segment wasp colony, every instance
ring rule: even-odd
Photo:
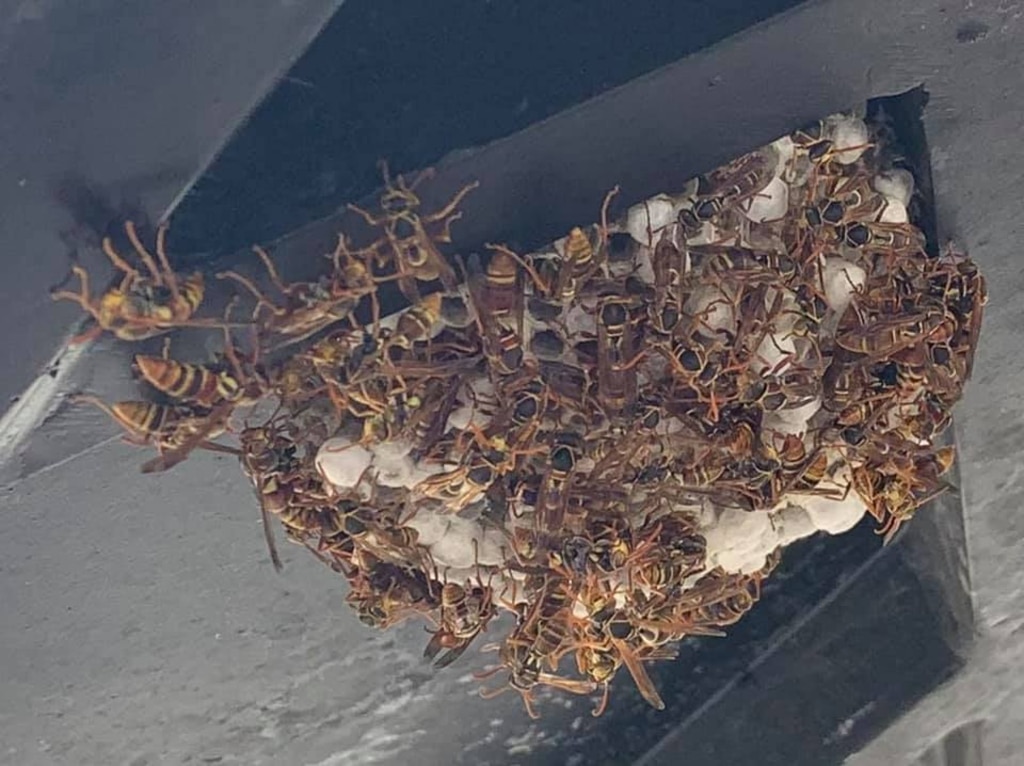
[[[95,298],[81,269],[82,292],[54,295],[82,303],[102,330],[132,342],[184,325],[211,327],[224,338],[222,355],[211,365],[137,354],[133,370],[167,402],[99,402],[135,443],[157,448],[145,471],[167,470],[198,448],[234,453],[255,488],[275,566],[273,523],[348,581],[347,601],[366,625],[385,629],[411,617],[423,617],[432,633],[424,653],[439,666],[450,665],[484,632],[497,639],[497,681],[483,695],[514,689],[535,717],[534,691],[544,686],[595,698],[594,715],[604,712],[612,679],[624,667],[650,705],[664,707],[644,665],[676,656],[672,644],[687,636],[717,636],[751,609],[786,545],[816,532],[841,533],[871,513],[887,542],[921,505],[945,491],[954,451],[939,441],[970,374],[987,293],[975,263],[951,249],[933,258],[907,212],[915,179],[886,161],[884,142],[859,118],[835,115],[693,179],[681,192],[654,196],[610,221],[611,190],[593,222],[533,253],[494,244],[448,261],[441,252],[469,185],[439,210],[424,210],[414,181],[388,176],[375,210],[353,209],[377,237],[359,248],[342,232],[317,281],[286,283],[268,253],[255,249],[262,280],[232,270],[215,275],[239,294],[223,318],[194,318],[203,298],[203,275],[180,276],[171,271],[159,232],[153,255],[127,225],[141,269],[107,243],[103,248],[123,279]],[[410,303],[404,311],[381,317],[380,289],[397,289]],[[513,614],[507,635],[494,636],[501,612]]]

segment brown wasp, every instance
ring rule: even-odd
[[[840,232],[839,236],[831,237],[832,241],[842,240],[850,227],[859,224],[874,224],[885,208],[886,198],[872,189],[867,176],[831,176],[826,180],[824,192],[813,204],[806,207],[804,213],[805,220],[812,228],[819,229],[830,226],[834,232]],[[859,235],[855,234],[854,239],[860,239]]]
[[[73,339],[73,344],[95,339],[105,330],[123,340],[136,341],[159,335],[177,327],[218,327],[223,325],[213,320],[192,318],[204,298],[204,283],[202,273],[197,271],[183,278],[171,269],[165,250],[166,224],[157,229],[156,258],[142,245],[132,221],[124,224],[127,235],[149,275],[145,275],[116,252],[109,236],[102,240],[102,249],[108,259],[123,276],[117,286],[110,288],[97,299],[92,298],[88,272],[78,264],[72,265],[72,271],[80,280],[80,291],[56,290],[51,293],[53,300],[70,300],[79,304],[96,321],[96,326]]]
[[[467,587],[456,583],[446,583],[441,587],[440,626],[427,645],[423,655],[432,660],[444,649],[445,653],[433,663],[437,668],[446,667],[460,657],[479,634],[484,631],[496,612],[491,587],[480,584]]]
[[[485,272],[475,254],[470,256],[467,263],[467,281],[477,322],[484,340],[484,349],[489,366],[496,379],[518,373],[523,366],[523,289],[519,272],[520,260],[512,251],[500,246],[490,246],[495,251]]]
[[[858,221],[851,223],[841,223],[835,227],[836,235],[839,241],[852,248],[865,251],[880,256],[892,268],[898,259],[914,258],[924,251],[926,243],[923,233],[916,227],[907,223],[883,223]]]
[[[636,649],[633,645],[637,640],[639,629],[629,621],[608,622],[603,629],[603,636],[595,643],[581,647],[596,652],[596,659],[601,660],[596,667],[591,666],[587,668],[590,672],[586,674],[595,681],[599,681],[595,675],[606,675],[603,683],[605,687],[603,698],[593,715],[600,715],[607,703],[608,685],[612,676],[618,667],[624,664],[643,698],[652,707],[657,710],[665,710],[665,704],[652,680],[643,665],[643,661],[662,659],[673,659],[678,655],[674,649]],[[587,663],[581,663],[577,657],[582,673]]]
[[[967,257],[954,251],[951,244],[948,251],[940,261],[943,267],[929,279],[931,292],[940,292],[944,302],[959,320],[957,332],[953,340],[958,349],[963,349],[965,371],[963,381],[967,381],[972,374],[974,356],[981,330],[984,308],[988,301],[987,284],[976,264]]]
[[[184,460],[192,450],[198,448],[231,453],[232,449],[211,441],[226,430],[228,417],[234,405],[226,401],[209,411],[199,412],[189,407],[177,405],[163,405],[140,401],[122,401],[109,405],[92,395],[76,394],[70,400],[75,403],[90,403],[101,409],[126,432],[125,441],[141,446],[152,445],[157,448],[160,456],[142,465],[143,473],[167,470]]]
[[[801,127],[792,133],[791,137],[797,148],[804,153],[812,162],[817,163],[825,161],[832,150],[833,143],[829,136],[828,127],[824,121],[818,120]]]
[[[483,464],[471,467],[465,466],[437,474],[422,482],[414,488],[417,496],[439,500],[444,503],[444,510],[451,513],[457,513],[484,497],[496,477],[493,467]]]
[[[650,323],[658,333],[671,334],[681,319],[686,297],[684,290],[684,276],[686,272],[686,264],[685,253],[679,249],[669,236],[666,230],[656,244],[652,256],[652,264],[654,276],[654,300],[649,304]]]
[[[134,354],[132,365],[133,372],[159,391],[177,402],[209,410],[225,401],[237,404],[257,402],[267,391],[268,384],[261,374],[257,359],[252,359],[247,369],[233,343],[229,329],[225,325],[224,330],[225,341],[222,362],[212,365],[199,365],[175,360],[169,357],[169,341],[165,342],[162,356]]]
[[[284,299],[280,305],[265,294],[250,278],[233,270],[217,273],[217,279],[230,279],[245,288],[257,301],[252,318],[259,323],[263,332],[287,336],[286,344],[301,341],[338,322],[349,319],[363,297],[370,296],[375,321],[379,314],[376,296],[377,285],[389,278],[372,276],[366,262],[369,257],[369,250],[350,252],[345,235],[339,234],[337,247],[333,255],[334,269],[331,275],[319,277],[315,282],[284,283],[270,255],[262,248],[254,245],[253,250],[264,266],[271,283]]]
[[[556,436],[544,469],[537,504],[537,528],[542,532],[556,533],[561,529],[568,504],[570,490],[577,463],[582,454],[582,443],[575,434],[566,432]]]
[[[593,681],[564,678],[553,673],[542,670],[540,657],[534,652],[529,644],[507,638],[500,647],[499,659],[501,663],[495,669],[473,674],[476,678],[483,680],[503,670],[508,670],[509,676],[505,685],[489,691],[481,690],[479,695],[485,699],[490,699],[503,693],[509,689],[513,689],[519,693],[530,718],[536,719],[540,717],[534,705],[533,691],[537,686],[544,685],[575,694],[589,694],[596,690],[597,686]]]
[[[801,127],[792,133],[791,137],[799,153],[806,157],[815,168],[815,173],[809,183],[810,188],[815,189],[815,179],[822,174],[834,174],[838,172],[834,164],[837,157],[847,152],[869,148],[874,145],[870,143],[854,146],[838,147],[834,140],[834,128],[828,121],[819,120]]]
[[[274,539],[270,516],[283,517],[287,515],[295,493],[292,485],[301,467],[296,455],[297,445],[281,426],[272,419],[262,427],[243,429],[239,435],[240,447],[239,456],[243,469],[252,481],[260,506],[262,524],[266,543],[275,569],[279,571],[283,568]]]
[[[360,565],[349,579],[350,591],[346,599],[355,609],[361,621],[371,627],[386,628],[397,624],[413,615],[430,612],[439,605],[430,584],[422,570],[385,562],[366,551],[359,556]]]
[[[677,221],[687,234],[699,233],[703,224],[717,219],[726,207],[751,198],[763,190],[771,180],[775,170],[776,159],[770,151],[753,151],[698,178],[696,198],[691,204],[680,208]]]
[[[646,357],[640,347],[642,340],[631,299],[620,296],[609,296],[599,300],[597,308],[597,327],[598,399],[609,415],[623,412],[632,408],[637,398],[637,377],[636,366]]]
[[[841,348],[847,351],[862,355],[870,359],[878,359],[923,342],[943,325],[946,315],[941,311],[928,311],[912,315],[890,318],[881,318],[865,324],[858,323],[851,327],[845,318],[855,316],[852,310],[846,314],[835,337],[835,343]]]
[[[578,694],[589,694],[597,688],[594,682],[564,678],[542,670],[545,661],[553,670],[560,650],[571,642],[570,619],[574,595],[565,581],[559,578],[547,580],[541,588],[541,593],[527,609],[516,626],[500,647],[499,659],[501,664],[495,669],[474,675],[482,679],[506,669],[510,672],[506,686],[487,692],[481,690],[481,697],[490,698],[512,688],[519,692],[530,717],[535,719],[539,717],[533,705],[532,689],[542,684]]]
[[[602,266],[607,254],[607,246],[609,236],[607,214],[611,201],[620,191],[618,185],[606,194],[601,209],[600,224],[592,226],[589,234],[580,227],[574,227],[563,240],[561,254],[563,262],[560,267],[556,278],[550,288],[550,296],[561,300],[563,304],[571,303],[580,287],[590,279]]]
[[[176,361],[168,358],[143,355],[135,355],[133,359],[133,369],[152,386],[176,401],[206,408],[210,408],[222,402],[237,402],[246,397],[247,392],[239,377],[226,370]]]
[[[686,578],[700,571],[704,566],[704,549],[703,538],[693,532],[678,543],[689,547],[678,552],[654,551],[648,556],[642,556],[633,573],[636,582],[666,597],[674,596],[681,587]]]
[[[882,525],[877,534],[884,535],[884,542],[889,543],[903,523],[911,518],[918,508],[950,490],[952,486],[940,478],[952,467],[955,456],[954,448],[950,446],[920,455],[902,455],[891,452],[884,460],[872,460],[852,470],[852,485],[871,513]]]
[[[415,302],[421,297],[415,282],[440,280],[448,292],[457,289],[457,275],[437,247],[437,243],[451,242],[450,227],[463,214],[455,211],[465,196],[480,185],[478,181],[467,184],[441,209],[429,214],[419,213],[421,202],[415,191],[420,183],[434,174],[432,170],[422,171],[414,181],[407,183],[402,175],[391,178],[387,164],[381,161],[380,166],[386,185],[379,199],[381,213],[378,217],[355,205],[349,204],[348,208],[362,217],[370,226],[383,228],[385,241],[377,246],[375,259],[381,266],[394,268],[397,273],[399,287],[409,300]],[[427,231],[436,224],[436,232]]]
[[[400,314],[393,332],[385,336],[381,344],[380,358],[387,363],[398,363],[411,350],[416,342],[429,339],[441,316],[442,298],[441,293],[433,293],[421,299]]]
[[[643,661],[674,659],[677,655],[675,650],[637,645],[642,630],[617,609],[614,595],[607,586],[600,586],[590,581],[581,594],[580,599],[587,611],[586,620],[576,620],[577,636],[574,641],[576,664],[580,673],[602,689],[602,696],[591,716],[600,717],[607,707],[611,682],[619,668],[625,664],[645,700],[658,710],[665,708],[656,688],[642,665]]]

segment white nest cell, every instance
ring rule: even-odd
[[[906,169],[899,168],[884,171],[875,176],[873,183],[874,189],[891,201],[900,203],[904,208],[909,205],[915,187],[913,175]]]
[[[858,161],[870,145],[869,130],[864,121],[856,117],[841,115],[828,118],[835,161],[843,165],[850,165]]]
[[[779,542],[768,513],[753,513],[725,508],[717,516],[713,525],[699,529],[707,544],[707,568],[720,567],[726,571],[745,574],[755,572],[764,566],[766,557],[779,547]]]
[[[865,269],[861,266],[839,257],[830,257],[825,259],[823,270],[823,279],[825,286],[825,298],[829,308],[838,315],[842,315],[846,310],[855,294],[864,288],[867,277]]]
[[[764,375],[768,373],[777,374],[783,373],[788,368],[792,366],[796,351],[796,338],[791,334],[786,335],[768,332],[759,344],[750,363],[749,369],[756,374]]]
[[[677,211],[675,203],[666,195],[659,195],[634,206],[629,209],[626,216],[625,229],[636,242],[644,246],[650,247],[656,242],[661,231],[675,223]]]
[[[775,176],[763,189],[741,205],[740,210],[747,219],[754,223],[762,223],[781,220],[787,212],[789,207],[789,186],[779,176]]]
[[[796,152],[796,146],[793,140],[789,135],[776,140],[770,145],[778,158],[774,173],[774,175],[781,178],[788,184],[793,180],[789,175]]]
[[[696,318],[697,332],[706,337],[714,337],[720,331],[735,333],[737,328],[737,319],[732,297],[725,288],[715,285],[697,287],[691,294],[685,306],[685,311],[691,316]]]
[[[815,397],[804,403],[791,407],[787,407],[765,414],[762,425],[765,430],[776,432],[783,435],[801,435],[807,432],[811,418],[821,409],[821,397]]]
[[[817,529],[832,535],[838,535],[850,530],[862,519],[867,511],[867,507],[862,498],[854,491],[849,491],[846,496],[840,499],[817,495],[804,495],[794,494],[790,499],[793,503],[798,503],[806,512]]]
[[[909,222],[909,215],[905,203],[893,198],[887,198],[885,205],[879,217],[879,221],[883,223],[897,223],[901,224]]]
[[[787,498],[785,506],[777,510],[771,512],[770,517],[779,545],[787,546],[797,541],[811,536],[821,531],[805,508],[794,504]]]
[[[369,450],[344,438],[333,438],[324,442],[318,451],[315,462],[317,470],[327,483],[338,489],[354,489],[366,475],[375,455]]]

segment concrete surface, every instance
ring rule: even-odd
[[[64,415],[35,435],[33,460],[20,465],[0,497],[0,614],[0,762],[14,765],[208,763],[341,765],[398,762],[418,752],[441,752],[454,738],[477,743],[464,762],[533,762],[547,734],[526,724],[515,698],[482,707],[467,676],[427,672],[416,653],[423,640],[419,627],[384,636],[362,629],[344,607],[338,581],[307,555],[290,554],[285,577],[275,577],[261,547],[257,512],[233,461],[205,455],[156,480],[137,475],[138,452],[101,442],[110,433],[89,417]],[[932,96],[925,119],[932,156],[941,237],[953,237],[981,263],[992,293],[973,381],[957,414],[970,562],[979,632],[964,669],[848,762],[855,764],[908,764],[949,729],[979,719],[985,765],[1018,764],[1024,752],[1024,673],[1024,528],[1016,517],[1024,489],[1024,371],[1018,304],[1024,273],[1017,255],[1024,162],[1018,144],[1024,113],[1024,5],[1019,0],[893,3],[878,0],[820,0],[685,61],[693,89],[680,93],[681,113],[698,104],[710,114],[746,125],[743,140],[722,133],[721,156],[706,157],[706,167],[817,115],[923,83]],[[534,202],[511,219],[548,208],[539,228],[559,227],[592,203],[569,194],[560,210],[546,203],[573,180],[589,191],[633,179],[616,159],[595,168],[571,150],[556,157],[530,157],[505,194]],[[609,147],[644,140],[651,144],[650,163],[666,163],[666,126],[644,123],[643,88],[609,95],[629,106],[629,119],[594,127]],[[60,217],[22,219],[3,198],[4,224],[25,225],[20,234],[4,232],[4,251],[24,260],[51,249]],[[5,290],[5,323],[28,331],[33,312],[53,309],[37,300],[53,273]],[[580,704],[561,712],[549,704],[560,747],[571,748],[575,718],[588,715]],[[29,54],[35,49],[7,25],[0,54]],[[496,160],[530,153],[514,142],[490,148]],[[5,179],[20,177],[28,157],[5,159]],[[43,361],[56,336],[50,326],[37,345]],[[62,8],[64,4],[22,4],[19,14]],[[751,92],[773,95],[771,110],[748,98]],[[183,161],[174,178],[179,185],[194,168]],[[90,375],[115,376],[94,358]],[[522,732],[514,737],[492,734],[510,725]],[[537,130],[558,133],[561,123],[553,120]],[[18,371],[40,364],[18,358]],[[885,646],[865,645],[864,652],[885,652]],[[60,444],[81,437],[80,449]],[[656,190],[634,187],[636,198]],[[77,425],[92,432],[76,438]]]

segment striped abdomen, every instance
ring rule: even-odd
[[[211,407],[223,401],[233,401],[239,398],[242,392],[240,383],[226,372],[220,371],[216,372],[201,366],[158,357],[135,355],[134,360],[134,367],[138,374],[155,388],[175,400],[207,407]]]

